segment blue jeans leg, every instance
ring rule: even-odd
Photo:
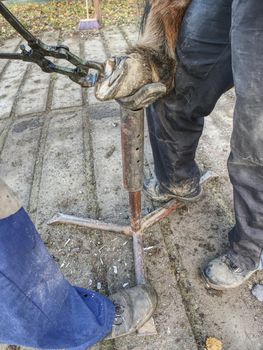
[[[88,348],[102,339],[111,331],[115,312],[114,306],[109,299],[95,292],[81,288],[72,286],[64,277],[58,267],[50,256],[28,215],[22,207],[14,213],[11,209],[17,206],[17,202],[10,205],[10,215],[8,215],[6,208],[9,197],[0,195],[0,322],[0,343],[13,344],[46,349],[84,349]],[[0,179],[0,192],[7,191]]]

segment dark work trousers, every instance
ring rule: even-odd
[[[53,349],[66,349],[83,350],[88,348],[102,339],[111,331],[115,313],[115,307],[109,299],[98,293],[83,288],[72,286],[64,277],[56,264],[49,254],[29,217],[9,188],[0,178],[0,344],[7,344],[20,345],[34,348]]]
[[[203,129],[204,116],[210,114],[220,96],[234,84],[237,98],[234,115],[234,122],[231,143],[231,151],[228,162],[229,175],[234,188],[234,204],[236,224],[229,234],[233,259],[244,268],[253,269],[258,267],[263,244],[263,1],[253,0],[193,0],[185,15],[177,49],[178,65],[175,90],[149,107],[147,113],[150,137],[154,158],[156,175],[162,187],[172,189],[179,184],[190,182],[190,188],[199,181],[199,171],[195,161],[196,148]]]

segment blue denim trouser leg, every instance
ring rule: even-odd
[[[81,288],[72,286],[63,276],[58,267],[51,258],[33,224],[24,209],[19,207],[18,203],[4,183],[0,179],[0,343],[13,344],[46,349],[86,349],[102,339],[111,331],[115,311],[112,302],[107,298],[97,293]]]
[[[178,64],[175,89],[171,94],[149,107],[147,111],[149,129],[154,158],[156,175],[161,184],[165,187],[171,188],[181,181],[191,181],[194,187],[199,180],[199,174],[195,160],[195,153],[203,127],[203,117],[210,113],[222,93],[232,86],[234,81],[237,98],[234,116],[234,124],[231,145],[231,152],[228,163],[229,174],[234,190],[234,205],[236,220],[236,226],[230,233],[229,238],[234,253],[233,257],[239,265],[249,269],[253,269],[258,266],[263,245],[263,100],[263,2],[255,0],[220,0],[216,1],[204,0],[192,0],[184,19],[177,50]]]

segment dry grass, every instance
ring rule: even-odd
[[[8,6],[12,13],[34,34],[38,34],[44,31],[55,30],[68,30],[75,31],[81,18],[85,18],[85,0],[63,0],[61,1],[52,1],[47,4],[28,4],[10,5]],[[134,23],[138,22],[139,13],[138,8],[139,8],[137,0],[108,0],[102,1],[102,17],[104,26]],[[2,16],[0,16],[0,37],[1,41],[11,37],[15,35],[15,32]],[[92,9],[91,7],[91,17],[92,15]]]

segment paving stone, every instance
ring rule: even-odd
[[[85,41],[84,46],[84,58],[88,60],[94,60],[98,62],[104,62],[107,58],[103,44],[100,36],[96,36],[98,37],[93,37]],[[94,94],[94,88],[89,88],[87,91],[87,97],[89,105],[96,104],[101,102],[97,100]],[[92,69],[91,72],[95,72]]]
[[[1,151],[4,145],[5,139],[5,138],[8,133],[8,129],[11,121],[7,119],[3,120],[0,120],[0,149]]]
[[[0,123],[0,136],[2,134],[6,127],[7,123],[7,121],[5,120],[1,120]]]
[[[36,65],[32,65],[29,73],[19,95],[15,112],[19,116],[24,115],[30,113],[44,112],[46,108],[49,84],[51,75],[43,72],[40,67]],[[46,32],[41,39],[43,42],[49,45],[56,45],[59,33],[57,32]]]
[[[94,96],[94,100],[92,105],[88,106],[88,113],[91,119],[100,119],[111,118],[115,115],[119,115],[120,111],[120,107],[118,103],[114,101],[104,102],[98,102]]]
[[[21,83],[27,67],[28,63],[23,62],[19,61],[12,61],[8,66],[3,75],[0,81],[0,119],[8,118],[10,115],[13,108],[18,91],[19,87]]]
[[[52,104],[51,108],[56,109],[69,107],[82,106],[82,93],[80,85],[72,81],[68,77],[61,75],[57,75],[54,85]],[[63,44],[68,46],[73,53],[79,56],[79,39],[78,35],[74,35],[74,36],[64,41]],[[59,59],[58,64],[69,67],[73,66],[69,63]]]
[[[78,212],[83,215],[86,207],[85,193],[85,167],[83,155],[82,124],[82,112],[60,112],[52,115],[47,136],[41,181],[40,197],[39,202],[39,213],[45,212],[46,217],[53,215],[58,211],[66,211],[70,214]],[[45,196],[48,191],[48,197]]]
[[[131,45],[133,45],[137,43],[139,37],[138,30],[138,26],[134,25],[130,25],[128,26],[123,26],[122,29],[127,39]]]
[[[98,202],[101,209],[101,215],[105,218],[115,222],[124,219],[128,214],[128,209],[126,205],[126,209],[123,203],[128,203],[128,197],[126,192],[122,188],[121,146],[120,139],[120,111],[112,116],[104,120],[92,120],[93,140],[94,160],[96,183],[98,194]],[[107,178],[105,172],[101,169],[107,169]]]
[[[84,58],[88,60],[94,60],[96,61],[103,62],[105,61],[107,57],[105,51],[104,46],[101,40],[101,38],[100,36],[96,36],[86,40],[84,44]]]
[[[34,168],[38,150],[38,145],[41,129],[43,122],[42,118],[34,118],[27,118],[16,121],[11,128],[6,140],[4,148],[1,154],[0,171],[0,175],[17,194],[25,207],[28,206],[30,191],[34,174]]]
[[[95,88],[89,88],[87,91],[87,100],[89,105],[99,104],[103,103],[101,102],[100,101],[96,99],[95,94]]]
[[[17,37],[17,38],[10,39],[6,41],[1,45],[0,46],[0,52],[5,53],[11,53],[15,52],[17,48],[19,43],[21,42],[21,38]],[[8,60],[0,59],[0,75]]]
[[[115,27],[116,28],[112,27],[113,28],[107,28],[109,29],[103,31],[103,33],[105,37],[107,46],[109,50],[111,55],[114,55],[119,54],[124,52],[127,47],[127,43],[125,39],[119,29]]]
[[[22,116],[29,113],[33,113],[44,112],[46,108],[48,91],[49,83],[50,79],[50,75],[43,73],[39,66],[34,65],[31,69],[25,84],[22,89],[21,93],[19,95],[18,102],[16,107],[15,112],[17,116]]]
[[[52,117],[47,136],[41,181],[36,219],[41,235],[50,251],[55,258],[66,277],[75,285],[79,285],[90,288],[95,288],[97,282],[100,278],[100,261],[96,261],[96,255],[99,249],[97,236],[94,232],[89,236],[86,229],[79,229],[72,226],[60,225],[48,226],[47,221],[55,214],[59,211],[69,214],[73,214],[82,216],[87,216],[87,211],[89,197],[85,174],[86,175],[83,151],[83,135],[82,112],[60,113],[56,112]]]
[[[258,304],[253,298],[249,289],[249,283],[235,290],[224,292],[207,291],[199,276],[199,267],[226,249],[227,233],[233,224],[230,208],[224,205],[224,196],[218,196],[213,187],[208,185],[204,199],[197,204],[189,206],[187,210],[171,215],[171,227],[172,231],[166,230],[166,245],[170,254],[176,261],[177,275],[183,288],[187,304],[191,314],[193,328],[201,345],[207,336],[214,336],[223,342],[224,349],[232,350],[241,349],[259,349],[263,343],[262,332],[262,316],[258,311]],[[217,191],[223,193],[226,188],[230,189],[226,182],[221,182]]]

